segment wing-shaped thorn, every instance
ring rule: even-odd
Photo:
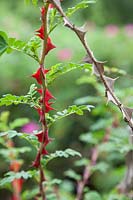
[[[64,26],[68,27],[72,29],[73,29],[73,26],[66,17],[63,18],[64,24]]]
[[[113,93],[114,89],[114,85],[115,81],[119,78],[118,77],[114,79],[106,76],[103,76],[109,88]]]
[[[110,102],[114,103],[115,105],[118,105],[118,104],[116,100],[117,100],[117,97],[114,94],[113,96],[111,95],[110,91],[108,91],[106,90],[107,103]],[[114,97],[113,97],[114,96]],[[114,98],[115,97],[115,98]]]
[[[131,122],[133,112],[133,108],[126,107],[122,105],[121,108],[121,109],[123,116],[124,119],[129,122],[130,120]]]
[[[94,62],[92,66],[93,70],[92,68],[92,73],[96,75],[96,76],[100,76],[101,73],[103,76],[104,72],[104,62],[96,62],[95,64]]]
[[[83,62],[92,64],[93,62],[89,55],[88,54],[83,58]]]
[[[87,32],[89,28],[89,23],[85,23],[83,26],[79,27],[75,27],[75,30],[79,37],[83,40],[84,40],[85,35]]]

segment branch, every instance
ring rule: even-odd
[[[87,55],[86,58],[86,62],[87,62],[91,63],[93,68],[93,72],[96,76],[100,78],[105,88],[105,92],[107,99],[108,102],[112,102],[114,104],[118,107],[122,114],[124,119],[127,123],[131,129],[132,135],[133,133],[133,120],[132,118],[133,108],[129,108],[123,105],[115,94],[114,91],[114,84],[116,79],[113,79],[104,75],[104,62],[101,62],[97,61],[90,48],[86,41],[85,36],[87,32],[87,26],[85,25],[82,27],[77,27],[68,19],[63,10],[61,6],[60,0],[49,0],[56,8],[62,17],[63,17],[64,25],[65,26],[72,30],[77,36],[81,42],[86,51]]]
[[[77,189],[77,193],[76,200],[82,200],[83,196],[83,192],[85,187],[87,183],[89,178],[90,178],[91,174],[91,170],[94,165],[95,167],[96,162],[98,158],[99,153],[98,150],[97,146],[95,146],[92,150],[91,161],[85,168],[83,174],[83,179],[79,181],[78,180]]]

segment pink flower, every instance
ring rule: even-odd
[[[113,37],[114,37],[118,34],[119,30],[118,26],[111,24],[105,27],[105,33],[108,35],[106,36]]]
[[[60,50],[57,54],[58,60],[62,61],[69,60],[72,58],[72,51],[69,49],[64,49]]]
[[[127,24],[125,27],[125,32],[128,37],[133,37],[133,24]]]
[[[39,129],[40,128],[38,124],[34,122],[30,122],[26,124],[22,127],[21,131],[25,133],[32,133],[34,131]]]

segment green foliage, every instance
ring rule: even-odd
[[[27,152],[30,152],[31,150],[31,148],[30,147],[26,147],[16,148],[15,147],[8,149],[4,148],[2,149],[1,147],[0,155],[3,155],[1,156],[5,158],[5,159],[9,158],[10,160],[10,155],[13,154],[14,156],[18,156],[19,154],[23,154]]]
[[[94,166],[93,166],[91,170],[94,174],[95,171],[100,171],[101,173],[105,173],[108,169],[109,168],[109,164],[105,162],[99,162]]]
[[[38,193],[38,191],[39,193],[38,188],[34,187],[36,188],[32,188],[32,190],[28,191],[30,190],[25,190],[22,194],[21,196],[22,200],[26,200],[24,199],[29,200],[30,200],[34,198]]]
[[[19,118],[17,119],[16,119],[13,121],[9,123],[9,129],[13,129],[12,130],[18,127],[21,127],[25,124],[29,122],[29,119],[25,118]]]
[[[80,140],[83,142],[94,145],[98,144],[98,138],[97,138],[91,133],[86,133],[81,135],[80,136]]]
[[[127,130],[123,128],[124,129],[120,128],[119,128],[112,130],[112,132],[111,136],[109,140],[106,144],[103,143],[99,145],[99,151],[102,152],[107,152],[109,153],[114,152],[118,152],[123,155],[126,155],[129,151],[133,150],[133,148],[132,144],[129,144],[128,138],[128,134],[126,132]],[[117,134],[120,133],[122,134]]]
[[[59,150],[54,153],[51,154],[46,156],[47,157],[43,159],[43,163],[46,164],[50,161],[56,158],[63,158],[61,157],[65,158],[69,158],[71,155],[71,157],[76,156],[82,157],[80,156],[82,155],[78,152],[72,149],[67,149],[63,151]]]
[[[39,37],[35,36],[31,38],[26,44],[23,49],[23,52],[28,55],[35,59],[38,63],[39,61],[38,52],[36,51],[40,48],[41,44],[41,41]]]
[[[95,191],[92,191],[85,194],[85,200],[102,200],[102,198],[99,194],[99,193]]]
[[[8,46],[7,53],[11,53],[13,50],[21,52],[31,57],[37,61],[38,63],[39,61],[37,49],[40,47],[41,41],[39,38],[40,37],[35,36],[31,38],[28,42],[23,42],[25,41],[18,40],[15,38],[9,38],[8,41]]]
[[[5,174],[5,178],[1,179],[0,182],[0,186],[2,186],[8,183],[11,183],[13,180],[23,178],[24,179],[28,179],[33,177],[37,175],[37,171],[35,170],[28,170],[30,171],[25,172],[27,171],[21,171],[16,173],[12,171],[8,172]]]
[[[94,107],[91,105],[84,105],[80,106],[72,105],[74,106],[70,106],[66,109],[60,112],[58,112],[54,115],[51,117],[48,113],[47,118],[49,126],[50,126],[55,122],[58,120],[59,120],[70,115],[75,114],[79,115],[83,115],[85,113],[82,111],[88,110],[86,111],[91,111],[91,107],[92,108]]]
[[[14,130],[9,130],[5,132],[2,132],[0,133],[0,137],[5,136],[7,136],[9,138],[13,138],[17,136],[22,136],[22,133],[20,133]]]
[[[90,162],[88,158],[82,158],[79,160],[75,161],[75,165],[76,167],[87,166],[89,163]]]
[[[7,132],[0,133],[0,136],[4,136],[4,135],[8,134],[9,131],[9,134],[10,138],[12,134],[12,136],[18,134],[15,130],[12,129],[14,129],[20,127],[29,122],[29,119],[27,118],[18,118],[14,120],[11,122],[9,122],[10,112],[8,111],[3,111],[0,115],[0,131],[5,131]],[[10,130],[11,128],[12,130]]]
[[[18,40],[15,38],[8,38],[8,46],[7,53],[10,53],[14,50],[22,52],[24,47],[25,47],[26,43],[26,42],[19,40]]]
[[[57,185],[61,184],[62,180],[58,179],[54,179],[51,181],[47,181],[44,183],[46,186],[50,186]]]
[[[102,0],[100,1],[95,1],[97,2],[93,7],[92,6],[90,10],[91,12],[91,16],[88,15],[88,16],[90,19],[90,20],[94,21],[97,25],[102,26],[110,24],[118,24],[120,25],[129,24],[131,23],[133,18],[132,17],[132,10],[133,4],[132,0],[129,0],[128,3],[123,0],[116,0],[118,1],[112,0],[113,1],[107,0]],[[126,19],[123,17],[123,13],[125,13],[128,17]],[[109,14],[108,9],[110,9],[110,13]],[[111,17],[110,15],[111,12]],[[107,19],[109,20],[106,20]]]
[[[81,2],[76,4],[74,7],[68,8],[67,12],[66,13],[67,16],[69,17],[73,14],[80,9],[83,9],[88,7],[90,3],[95,3],[95,1],[91,0],[85,0],[81,1]]]
[[[38,4],[38,0],[24,0],[26,4],[30,4],[31,3],[36,6]]]
[[[0,99],[0,106],[8,106],[14,104],[14,105],[23,104],[27,104],[28,99],[27,96],[18,96],[10,94],[3,95],[3,98]]]
[[[8,47],[8,43],[7,36],[3,31],[0,31],[0,56],[6,51]]]
[[[93,76],[88,76],[92,70],[91,64],[60,63],[51,67],[51,69],[47,75],[47,83],[50,84],[56,79],[62,75],[75,69],[83,69],[84,76],[77,80],[78,86],[78,97],[85,93],[87,90],[90,94],[73,102],[79,105],[70,106],[66,109],[53,115],[47,115],[47,119],[49,126],[51,125],[59,119],[62,119],[72,114],[83,115],[85,110],[90,110],[93,106],[83,105],[81,104],[96,104],[96,108],[91,111],[91,119],[76,121],[69,120],[68,127],[71,123],[70,134],[73,129],[85,132],[86,131],[90,131],[79,136],[82,142],[77,142],[77,135],[66,139],[64,135],[58,137],[64,137],[67,145],[76,145],[86,156],[75,162],[75,166],[79,168],[79,173],[82,174],[83,167],[90,166],[91,178],[89,182],[92,186],[93,175],[96,183],[97,181],[96,176],[102,173],[102,178],[100,179],[100,185],[104,185],[103,181],[103,177],[106,173],[109,177],[108,171],[111,167],[112,172],[115,169],[117,164],[123,166],[124,160],[122,156],[132,150],[132,146],[128,144],[128,131],[121,126],[121,130],[113,125],[116,118],[119,122],[121,120],[120,116],[115,112],[113,107],[109,105],[108,107],[111,112],[107,112],[107,110],[103,96],[103,89],[101,86]],[[130,53],[132,44],[129,38],[124,35],[122,28],[117,37],[108,38],[105,30],[96,29],[89,33],[89,40],[93,43],[89,44],[97,50],[97,57],[107,60],[109,58],[113,60],[113,64],[115,67],[105,67],[105,72],[108,74],[113,73],[128,76],[123,70],[119,70],[117,66],[122,65],[130,66],[132,62],[132,54]],[[5,147],[6,141],[8,139],[18,140],[16,136],[20,139],[25,139],[35,147],[38,147],[39,143],[36,136],[33,134],[23,134],[11,129],[17,128],[28,122],[28,119],[22,118],[9,122],[9,112],[5,112],[0,115],[0,130],[3,131],[0,135],[0,143]],[[1,56],[5,52],[10,53],[15,50],[28,55],[38,62],[38,51],[40,47],[41,41],[37,36],[30,39],[29,42],[25,42],[12,38],[8,38],[5,33],[0,33],[0,52]],[[60,192],[62,200],[70,199],[74,200],[73,193],[76,182],[82,179],[81,175],[80,175],[71,169],[66,172],[66,176],[73,180],[72,184],[67,184],[63,191],[60,179],[53,179],[44,183],[49,190],[47,195],[47,199],[56,199],[53,188]],[[8,94],[4,96],[0,100],[0,106],[6,106],[14,104],[27,104],[33,107],[38,106],[38,98],[36,95],[36,86],[33,84],[30,88],[30,90],[27,95],[19,96]],[[1,186],[5,185],[11,182],[16,178],[32,178],[36,179],[39,175],[37,170],[27,172],[23,171],[16,173],[13,172],[7,173],[5,178],[0,182]],[[57,158],[68,158],[71,156],[80,156],[80,153],[71,149],[67,149],[63,151],[57,151],[43,158],[42,162],[44,166],[51,160]],[[89,191],[85,190],[85,200],[100,200],[104,198],[104,200],[112,200],[116,199],[121,200],[127,200],[123,195],[113,194],[107,194],[105,198],[95,191]],[[32,149],[28,146],[28,147],[15,148],[7,149],[2,147],[0,154],[4,157],[6,161],[9,161],[11,151],[15,156],[29,151]],[[76,45],[69,33],[65,33],[59,26],[60,35],[64,37],[62,46],[69,45],[64,39],[67,35],[69,38],[70,45],[73,44],[74,58],[81,59],[81,47]],[[80,9],[88,7],[88,3],[92,3],[95,1],[85,1],[85,0],[78,3],[73,7],[67,9],[67,15],[70,16]],[[50,11],[52,13],[50,21],[51,19],[50,33],[57,25],[56,20],[61,23],[62,20],[57,13],[55,8]],[[35,187],[30,190],[22,192],[22,200],[28,199],[32,199],[40,192]],[[132,95],[132,88],[124,91],[119,91],[120,98],[123,98],[132,105],[132,98],[128,98],[127,94]],[[94,166],[91,166],[91,154],[94,146],[98,149],[99,156]],[[103,142],[107,132],[106,128],[111,129],[110,137],[107,142]],[[71,95],[70,87],[75,89],[75,86],[70,84],[67,78],[67,86],[69,89],[69,95]],[[24,0],[28,3],[31,3],[37,6],[38,0]],[[16,61],[10,63],[18,67],[20,63],[20,59],[17,64],[14,54],[13,60]],[[61,43],[61,37],[55,37],[55,43]],[[63,122],[63,126],[59,124],[59,129],[63,133],[63,128],[67,123]],[[55,63],[55,59],[50,59],[48,66]],[[121,48],[120,44],[124,45],[123,42],[123,38],[128,45]],[[28,73],[30,63],[26,63],[26,69]],[[110,184],[112,177],[106,181],[106,185]],[[48,169],[48,175],[46,169],[46,177],[51,176]],[[100,192],[100,186],[93,186]],[[56,139],[55,146],[60,145]],[[7,71],[6,70],[7,79],[10,82]],[[120,173],[118,169],[118,174],[114,177],[118,177]],[[53,167],[53,172],[58,170]],[[70,75],[70,79],[73,79],[73,75]],[[128,80],[122,83],[124,84],[129,81]],[[98,15],[99,15],[99,12],[94,12]],[[1,163],[1,168],[3,167],[3,163]],[[61,80],[60,85],[64,82]],[[65,1],[61,3],[69,3]],[[87,82],[88,86],[84,86]],[[56,90],[57,86],[55,86],[55,94]],[[64,95],[64,87],[62,96]],[[74,131],[79,135],[78,131]],[[68,182],[67,177],[65,181]],[[67,93],[65,98],[67,99]],[[20,87],[18,90],[21,91]]]
[[[3,95],[3,98],[0,99],[0,106],[9,106],[13,104],[15,105],[22,104],[27,104],[31,106],[32,107],[37,106],[38,104],[37,100],[35,96],[35,94],[38,92],[34,89],[36,88],[35,85],[36,84],[32,84],[30,87],[30,89],[28,93],[26,94],[28,95],[22,96],[18,96],[10,94]]]
[[[41,39],[40,41],[39,37],[35,36],[31,38],[28,42],[23,42],[25,41],[18,40],[15,38],[8,38],[8,37],[5,32],[0,31],[0,54],[1,56],[4,52],[11,53],[14,51],[18,51],[23,53],[31,57],[37,61],[38,63],[39,61],[38,53],[37,51],[39,47],[40,49],[41,43]]]
[[[66,176],[77,181],[79,181],[81,179],[81,175],[77,174],[74,170],[70,169],[66,171],[65,174]]]
[[[118,200],[130,200],[132,198],[128,197],[127,197],[121,194],[117,195],[119,194],[110,194],[104,199],[106,200],[108,197],[108,200],[115,200],[113,199]]]
[[[48,74],[47,75],[47,80],[48,84],[51,84],[55,79],[64,74],[73,70],[78,69],[82,70],[85,69],[91,71],[92,69],[91,65],[89,64],[83,64],[69,63],[65,64],[59,63],[55,65],[51,67],[51,68]]]
[[[37,5],[38,1],[39,0],[32,0],[33,5]]]

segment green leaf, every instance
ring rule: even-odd
[[[15,105],[22,104],[27,104],[31,106],[32,107],[38,106],[38,100],[35,96],[35,94],[38,92],[34,89],[36,88],[35,85],[36,84],[32,84],[30,87],[30,89],[27,95],[23,96],[18,96],[10,94],[3,95],[3,98],[0,99],[0,106],[9,106],[13,104]]]
[[[75,69],[81,69],[79,70],[86,69],[90,71],[92,70],[92,68],[90,64],[81,64],[69,63],[65,64],[59,63],[51,67],[50,71],[47,73],[47,83],[50,84],[57,78],[62,75]]]
[[[25,4],[29,5],[30,3],[31,1],[32,3],[32,4],[36,6],[38,2],[38,0],[24,0]]]
[[[32,0],[33,5],[37,5],[38,1],[39,0]]]
[[[7,148],[1,149],[0,154],[1,155],[5,158],[10,160],[10,155],[19,156],[17,155],[22,154],[26,152],[30,152],[31,150],[31,148],[29,147],[24,147],[18,148],[12,147],[14,148],[6,149]]]
[[[17,105],[21,103],[27,103],[27,98],[24,96],[18,96],[10,94],[3,95],[3,98],[0,99],[0,106],[8,106],[13,104]]]
[[[109,118],[109,119],[104,118],[106,119],[100,119],[95,123],[92,125],[91,124],[91,128],[90,126],[91,130],[96,131],[97,130],[106,128],[106,127],[111,125],[112,124],[112,120],[114,120]]]
[[[50,161],[56,158],[62,158],[60,157],[69,158],[71,155],[72,157],[77,156],[81,157],[81,154],[78,152],[74,150],[70,149],[67,149],[63,151],[61,150],[56,151],[56,152],[46,156],[44,160],[43,158],[44,163],[46,164]]]
[[[102,200],[102,199],[99,193],[94,191],[92,191],[90,192],[85,194],[85,200]]]
[[[19,178],[27,179],[31,178],[36,175],[37,175],[37,171],[35,170],[30,170],[32,171],[28,170],[30,171],[25,172],[27,171],[21,171],[16,173],[12,171],[9,172],[5,174],[5,178],[1,179],[0,182],[0,186],[2,186],[8,183],[10,183],[15,179],[21,179]]]
[[[12,138],[18,136],[22,136],[23,134],[18,132],[14,130],[9,130],[5,132],[2,132],[0,133],[0,137],[5,136],[9,137],[7,138]]]
[[[70,106],[66,109],[60,112],[58,112],[54,115],[52,117],[48,115],[50,114],[47,115],[48,125],[50,126],[55,122],[58,120],[68,116],[72,114],[83,115],[83,111],[85,110],[90,111],[92,110],[90,109],[94,107],[91,105],[83,105],[79,106],[73,105],[71,106]]]
[[[81,159],[76,161],[75,160],[75,164],[74,162],[75,166],[79,167],[88,165],[90,161],[88,159],[84,158]]]
[[[35,196],[39,193],[39,189],[37,188],[32,188],[32,190],[24,190],[24,192],[22,192],[21,196],[22,200],[29,200],[34,199]]]
[[[8,44],[9,42],[9,48],[7,49],[7,53],[10,53],[14,50],[19,51],[23,51],[24,46],[25,48],[26,42],[19,40],[18,40],[15,38],[9,38]]]
[[[31,98],[37,93],[36,88],[37,88],[35,84],[32,84],[30,87],[29,92],[28,90],[28,95],[32,97]]]
[[[73,14],[80,9],[84,9],[88,7],[90,3],[95,3],[95,1],[91,0],[83,0],[82,2],[78,3],[73,7],[72,8],[68,8],[68,9],[66,13],[67,16],[69,17]]]
[[[94,137],[95,136],[91,133],[87,133],[80,135],[80,137],[79,137],[81,141],[89,144],[97,144],[98,143],[98,139]]]
[[[13,122],[9,123],[9,127],[10,129],[14,129],[18,127],[20,127],[24,125],[29,122],[29,119],[27,118],[18,118],[20,119],[15,119]]]
[[[0,56],[7,50],[8,46],[8,40],[7,36],[4,32],[0,31]]]
[[[98,150],[101,152],[105,152],[110,153],[116,150],[115,145],[115,144],[111,142],[106,142],[108,143],[103,143],[98,146]]]
[[[24,51],[22,52],[33,58],[38,62],[39,62],[38,50],[37,52],[38,48],[42,47],[41,46],[41,39],[39,37],[35,36],[31,38],[23,48],[22,50]]]
[[[75,170],[69,169],[71,170],[67,170],[65,173],[66,177],[67,175],[68,177],[73,179],[77,181],[81,179],[81,176],[74,171]]]
[[[35,36],[31,38],[27,43],[23,41],[19,40],[18,40],[15,38],[9,38],[9,46],[7,50],[7,53],[10,53],[15,50],[18,51],[22,52],[27,55],[31,57],[37,61],[38,63],[39,61],[37,50],[40,46],[41,45],[41,41],[39,37]]]
[[[46,181],[43,183],[47,186],[60,185],[62,181],[63,180],[57,179],[56,178],[51,181]]]
[[[92,172],[99,171],[103,173],[104,173],[108,170],[109,166],[110,165],[105,162],[100,162],[98,163],[94,166],[93,166],[91,170]]]
[[[1,111],[0,117],[0,121],[6,124],[8,123],[8,121],[10,113],[9,111],[3,111],[2,113]]]

